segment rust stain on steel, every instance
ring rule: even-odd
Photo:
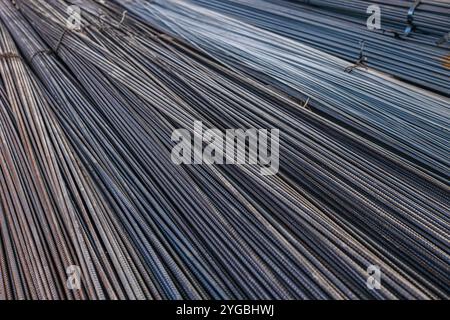
[[[443,67],[450,70],[450,55],[448,55],[442,58],[442,63]]]

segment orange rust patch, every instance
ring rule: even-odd
[[[450,69],[450,55],[445,56],[447,57],[443,57],[442,62],[443,67],[447,69]]]

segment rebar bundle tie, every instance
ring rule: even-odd
[[[61,44],[67,32],[71,31],[71,29],[65,28],[58,41],[55,48],[54,50],[53,48],[53,52],[57,53],[59,50]]]
[[[120,21],[116,27],[118,28],[122,28],[121,27],[126,18],[127,12],[129,11],[125,10],[124,10],[122,14],[122,17]]]
[[[416,0],[412,5],[408,11],[407,20],[407,26],[404,32],[407,37],[411,32],[415,31],[416,27],[414,23],[414,13],[417,7],[420,5],[421,1],[422,0]]]
[[[41,54],[51,54],[52,52],[52,50],[48,49],[41,49],[43,50],[39,50],[34,53],[33,54],[29,60],[29,64],[32,64],[35,57]]]
[[[363,40],[364,41],[360,41],[360,50],[359,57],[353,65],[349,66],[344,69],[345,72],[350,73],[355,69],[359,67],[364,67],[362,68],[366,69],[368,68],[366,64],[367,60],[368,60],[364,53],[365,45],[365,41]]]
[[[11,52],[6,52],[4,53],[0,53],[0,59],[16,58],[21,59],[23,58],[19,55],[15,53]]]

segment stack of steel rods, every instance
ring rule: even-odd
[[[84,10],[81,31],[66,31],[66,8],[72,1],[19,1],[17,10],[6,0],[0,0],[0,17],[20,48],[22,54],[42,84],[49,107],[69,146],[80,160],[79,164],[97,194],[98,206],[106,206],[105,217],[119,224],[124,238],[138,254],[126,260],[145,270],[139,282],[155,298],[241,298],[289,299],[298,298],[380,298],[446,298],[449,293],[448,280],[449,246],[448,187],[409,159],[322,117],[277,89],[267,86],[230,66],[229,62],[212,59],[205,54],[150,27],[113,4],[101,5],[89,0],[75,1]],[[170,161],[171,135],[175,128],[192,129],[193,121],[202,121],[207,128],[280,128],[280,174],[264,177],[254,166],[178,166]],[[383,272],[383,284],[380,290],[368,290],[366,268],[378,264]],[[124,266],[114,265],[101,274],[130,273]],[[434,117],[439,120],[439,106],[431,105]],[[400,150],[399,140],[392,140],[393,150]],[[81,224],[87,235],[91,232],[83,219]],[[125,294],[106,298],[138,298]],[[117,285],[125,286],[128,279],[118,279]],[[370,130],[370,123],[361,123],[363,130]],[[113,246],[107,255],[115,255],[117,248]],[[8,216],[9,212],[2,207],[1,216]],[[11,269],[11,275],[22,274]],[[108,287],[101,278],[98,283]]]
[[[2,85],[2,173],[2,215],[1,232],[4,257],[1,276],[3,285],[0,293],[2,298],[22,298],[45,299],[70,298],[150,298],[147,287],[142,280],[147,272],[127,237],[123,237],[123,231],[116,218],[109,216],[110,207],[88,176],[88,168],[81,166],[78,156],[74,153],[48,102],[46,95],[25,64],[3,24],[0,24],[0,47],[2,59],[0,66]],[[65,286],[67,277],[66,270],[73,265],[80,266],[85,272],[80,290],[72,291]]]
[[[443,94],[450,95],[450,69],[446,64],[449,49],[436,46],[435,41],[424,41],[416,42],[408,40],[395,38],[386,33],[368,30],[365,21],[351,21],[345,20],[340,16],[332,16],[323,10],[313,10],[305,5],[292,4],[285,1],[245,0],[210,1],[204,0],[195,0],[194,2],[218,12],[234,17],[242,21],[293,39],[348,61],[356,61],[361,52],[365,59],[364,63],[370,67],[393,75],[403,80],[434,90]]]
[[[449,177],[448,141],[449,131],[449,99],[408,88],[402,83],[396,82],[376,73],[354,71],[351,75],[343,71],[348,65],[346,62],[300,43],[260,29],[186,1],[155,1],[151,3],[139,1],[127,2],[126,7],[151,23],[205,51],[222,63],[256,77],[286,92],[290,95],[303,100],[310,99],[310,104],[319,111],[382,144],[394,149],[417,164],[420,168],[446,182]]]
[[[347,0],[343,1],[331,0],[289,0],[292,2],[305,3],[313,6],[335,10],[361,18],[365,20],[367,17],[367,8],[371,5],[380,5],[383,21],[388,23],[400,33],[403,33],[407,25],[409,12],[414,26],[414,32],[430,34],[440,37],[445,33],[450,31],[450,3],[445,0],[420,0],[422,1],[410,0],[405,1],[397,0]]]

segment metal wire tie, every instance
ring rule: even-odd
[[[413,22],[414,18],[414,14],[417,7],[421,4],[421,0],[416,0],[409,9],[408,11],[407,20],[407,27],[406,27],[404,32],[407,37],[412,31],[413,31],[417,28],[416,27]]]

